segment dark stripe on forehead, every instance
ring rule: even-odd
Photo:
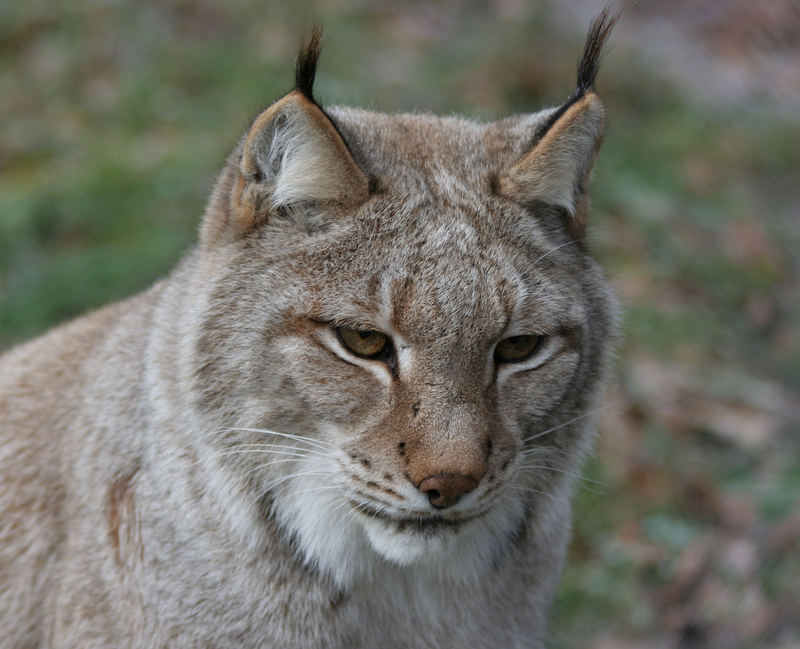
[[[414,283],[410,276],[394,279],[389,287],[390,304],[390,322],[394,330],[401,335],[406,335],[404,323],[411,319],[411,313],[412,303],[415,296]]]

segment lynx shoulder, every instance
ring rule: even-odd
[[[296,88],[256,117],[227,161],[208,203],[198,244],[173,272],[147,292],[74,321],[3,355],[0,364],[0,635],[7,648],[195,647],[242,648],[543,647],[549,605],[560,575],[569,531],[571,485],[591,440],[590,415],[607,362],[615,317],[614,297],[583,242],[589,211],[587,188],[603,134],[605,112],[594,88],[601,48],[616,19],[603,12],[591,26],[573,97],[562,106],[490,123],[423,115],[392,115],[319,105],[312,94],[321,34],[314,32],[297,59]]]

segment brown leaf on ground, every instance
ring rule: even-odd
[[[641,407],[675,433],[700,429],[705,430],[722,439],[748,450],[763,449],[774,440],[776,432],[788,415],[788,400],[780,387],[762,380],[744,375],[729,368],[715,371],[713,376],[701,368],[665,363],[641,356],[631,365],[629,384]]]
[[[790,515],[771,529],[766,539],[765,546],[770,552],[781,554],[792,552],[796,553],[800,551],[800,502]],[[798,586],[800,589],[800,582]]]

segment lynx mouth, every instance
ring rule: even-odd
[[[368,505],[350,500],[349,502],[354,511],[373,520],[378,521],[398,532],[429,534],[446,530],[457,531],[464,525],[475,519],[478,515],[451,517],[445,517],[441,515],[421,513],[417,516],[407,517],[393,516],[378,510]]]

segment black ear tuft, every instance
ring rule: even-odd
[[[610,6],[606,7],[591,23],[583,53],[578,68],[578,80],[575,93],[563,104],[549,116],[547,120],[538,128],[534,139],[540,139],[558,120],[569,108],[583,97],[587,91],[593,90],[595,81],[598,71],[604,43],[612,30],[615,24],[627,7],[626,5],[612,16]]]
[[[606,6],[600,14],[591,23],[584,49],[578,68],[577,88],[575,94],[576,100],[588,91],[593,89],[598,72],[604,44],[614,26],[625,10],[625,5],[612,16],[610,6]]]
[[[299,50],[296,63],[295,80],[295,89],[301,93],[312,102],[316,103],[313,96],[313,88],[320,51],[320,44],[323,31],[321,27],[315,25],[312,30],[307,40],[302,43]]]

